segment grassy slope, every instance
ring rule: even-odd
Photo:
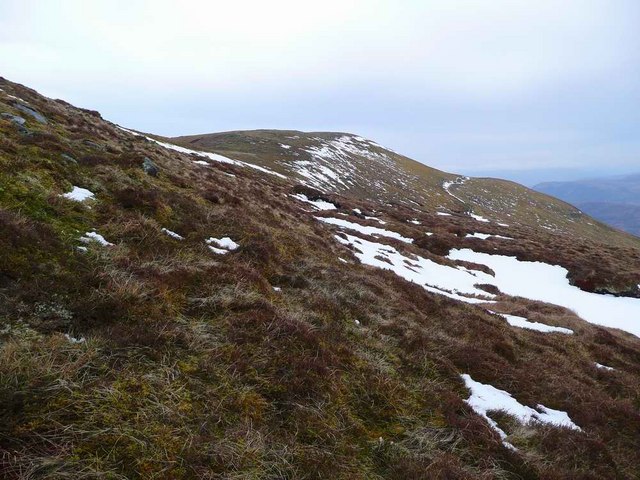
[[[583,214],[573,206],[560,200],[509,181],[487,178],[476,178],[459,185],[455,185],[450,189],[462,202],[446,193],[442,186],[442,182],[457,179],[457,175],[443,172],[381,147],[374,147],[373,152],[384,152],[395,162],[398,171],[407,176],[407,184],[400,187],[386,182],[385,175],[369,161],[354,163],[354,167],[363,178],[370,181],[349,189],[336,183],[332,191],[365,199],[390,202],[416,208],[421,211],[430,212],[440,208],[461,212],[471,211],[508,224],[516,223],[538,229],[543,226],[558,233],[581,238],[589,238],[613,245],[640,248],[640,239],[619,232]],[[226,132],[179,137],[172,139],[176,143],[192,148],[212,151],[271,168],[283,174],[304,180],[290,163],[297,160],[318,161],[306,150],[318,144],[317,139],[331,140],[346,134],[339,133],[268,130]],[[372,187],[371,180],[381,178],[386,191],[380,196],[380,189]],[[283,150],[281,144],[291,145],[291,149]]]
[[[48,100],[23,87],[0,80],[0,88],[25,99],[48,117],[50,125],[27,124],[33,135],[23,136],[8,122],[0,121],[0,296],[0,472],[7,478],[475,478],[633,478],[640,475],[637,451],[640,432],[640,342],[631,336],[586,324],[564,309],[503,296],[496,309],[575,329],[574,337],[543,335],[509,328],[503,320],[474,307],[433,295],[386,272],[359,265],[332,237],[333,231],[316,221],[288,196],[293,183],[230,165],[197,166],[189,156],[173,153],[117,129],[90,112]],[[459,378],[460,372],[509,391],[522,402],[566,410],[584,432],[518,425],[506,417],[501,423],[520,452],[503,449],[496,434],[462,402],[468,394]],[[479,229],[467,216],[440,217],[399,205],[390,208],[361,198],[334,196],[346,214],[353,208],[378,209],[390,228],[418,239],[420,228],[405,222],[417,216],[446,243],[469,242],[451,233]],[[518,225],[509,230],[524,244],[581,249],[586,259],[598,252],[614,260],[624,247],[573,241]],[[242,246],[237,252],[218,257],[207,250],[204,239],[229,235]],[[73,184],[91,189],[98,199],[88,207],[60,198]],[[87,254],[77,250],[79,235],[94,228],[116,246],[90,246]],[[147,156],[161,168],[158,178],[145,175],[140,165]],[[437,255],[416,245],[396,245],[400,249],[439,260]],[[14,112],[9,99],[0,92],[0,110]],[[594,360],[617,368],[614,374],[595,369]],[[160,232],[164,226],[186,238],[179,242]],[[88,339],[83,343],[69,343],[63,333]],[[71,155],[78,163],[61,158],[61,152]]]
[[[459,176],[439,171],[403,156],[376,146],[372,152],[383,152],[396,163],[397,171],[385,170],[374,162],[358,159],[352,163],[352,168],[363,181],[347,188],[337,183],[329,190],[368,202],[372,210],[421,218],[422,214],[432,219],[436,210],[448,210],[455,213],[457,217],[430,221],[435,226],[443,225],[443,241],[452,247],[468,246],[467,242],[455,237],[454,233],[479,231],[510,236],[517,232],[520,241],[512,245],[499,245],[505,253],[516,255],[521,259],[559,264],[570,270],[572,283],[591,291],[600,291],[639,296],[637,277],[640,266],[640,238],[618,231],[591,218],[567,203],[509,181],[486,178],[467,179],[462,185],[453,185],[447,193],[442,187],[443,182],[455,180]],[[293,162],[300,160],[317,161],[307,150],[322,144],[317,140],[331,140],[346,134],[269,130],[229,132],[181,137],[172,140],[187,147],[212,151],[270,168],[300,181],[306,180],[298,174]],[[479,224],[462,214],[470,212],[495,220],[491,225]],[[473,248],[491,253],[496,246],[487,242],[476,242]],[[400,184],[391,181],[394,176],[404,178]],[[497,222],[508,224],[509,230],[497,226]],[[291,145],[290,149],[281,149],[281,144]],[[607,257],[606,263],[599,260],[600,256]],[[381,182],[373,186],[375,179]]]

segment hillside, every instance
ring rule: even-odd
[[[574,205],[586,213],[612,226],[640,237],[640,174],[632,175],[591,179],[569,182],[548,182],[537,185],[533,189],[562,199]]]
[[[32,90],[0,78],[0,319],[0,473],[3,478],[477,479],[630,479],[639,477],[640,391],[640,239],[607,227],[561,201],[503,180],[468,178],[435,170],[353,134],[268,131],[236,132],[167,139],[126,129],[105,120],[97,113],[44,97]]]
[[[488,178],[470,178],[436,170],[383,147],[376,143],[358,136],[343,133],[258,130],[230,132],[174,138],[170,141],[189,148],[213,151],[254,164],[268,167],[279,173],[320,190],[404,207],[430,211],[444,209],[454,212],[484,215],[498,222],[519,224],[560,234],[578,235],[595,239],[611,236],[611,229],[597,223],[570,205],[512,182]],[[636,239],[630,242],[615,233],[613,243],[637,245]]]

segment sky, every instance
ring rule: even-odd
[[[344,131],[360,134],[429,165],[452,172],[508,177],[529,185],[541,181],[640,172],[640,0],[348,0],[298,1],[92,0],[0,0],[0,76],[33,87],[48,96],[100,111],[105,118],[127,127],[168,136],[259,128],[275,128],[311,131]]]

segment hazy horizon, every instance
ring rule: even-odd
[[[597,175],[635,173],[640,170],[640,62],[639,40],[640,2],[570,0],[566,2],[502,0],[484,2],[479,0],[402,2],[356,1],[299,4],[291,1],[218,3],[191,1],[176,3],[167,1],[92,2],[8,1],[0,7],[0,75],[83,107],[99,110],[105,118],[128,127],[168,136],[260,128],[354,132],[431,166],[453,172],[509,178],[531,185],[541,181],[574,179]]]

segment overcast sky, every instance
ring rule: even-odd
[[[498,172],[532,182],[532,178],[640,171],[640,0],[521,0],[255,1],[150,1],[0,0],[0,75],[84,107],[100,110],[104,117],[125,126],[169,136],[240,129],[269,128],[348,131],[366,136],[427,164],[450,171],[477,174]]]

